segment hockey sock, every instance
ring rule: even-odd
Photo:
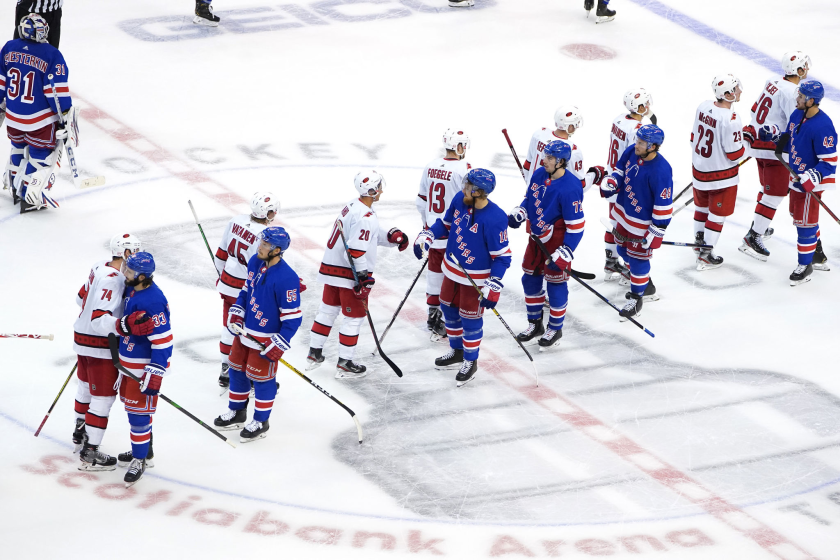
[[[344,317],[339,333],[339,358],[351,360],[354,356],[359,334],[363,320],[363,317],[352,318],[348,317]]]
[[[638,259],[632,257],[628,260],[625,256],[625,259],[628,263],[630,271],[631,281],[631,290],[633,294],[643,295],[646,288],[649,282],[649,275],[651,268],[650,261]]]
[[[616,244],[615,240],[614,235],[611,230],[610,232],[605,232],[604,240],[605,244],[605,249],[610,251],[614,254],[616,254]]]
[[[547,285],[550,308],[548,327],[554,330],[561,330],[563,326],[568,300],[568,286],[566,282],[556,283],[548,281]]]
[[[444,275],[442,272],[434,272],[426,270],[426,286],[427,304],[431,307],[436,307],[440,305],[439,297]]]
[[[129,413],[128,416],[131,432],[131,445],[132,457],[135,459],[145,459],[147,455],[151,436],[152,424],[150,415],[142,415]]]
[[[464,359],[473,361],[478,359],[481,340],[483,337],[483,318],[467,318],[461,317],[461,321],[464,327],[463,339]]]
[[[248,400],[251,386],[250,382],[244,372],[231,366],[228,370],[229,378],[229,408],[232,410],[240,410],[247,407]]]
[[[315,348],[323,348],[337,317],[340,312],[340,307],[328,305],[322,302],[320,306],[312,327],[310,335],[310,347]]]
[[[77,390],[74,407],[76,419],[85,419],[92,397],[89,390],[89,384],[78,379]]]
[[[754,218],[753,231],[762,235],[765,233],[775,215],[777,209],[785,197],[766,195],[759,193]]]
[[[253,419],[260,422],[264,422],[268,420],[273,406],[277,391],[277,385],[275,379],[271,379],[266,381],[254,381],[255,399],[255,406]]]
[[[695,208],[694,219],[694,231],[695,235],[700,232],[703,232],[706,226],[707,219],[708,215],[708,207],[699,207],[699,206]]]
[[[457,308],[454,308],[442,302],[440,307],[444,317],[448,340],[451,348],[456,350],[463,349],[463,332],[462,322]]]
[[[709,214],[705,224],[704,242],[708,245],[715,246],[719,238],[726,218],[722,216],[718,216],[713,214]]]
[[[110,410],[116,398],[116,395],[107,397],[99,396],[92,396],[90,405],[85,416],[86,431],[89,437],[88,442],[93,445],[100,445],[107,427]]]
[[[232,333],[225,327],[223,326],[221,331],[220,342],[220,347],[221,363],[225,364],[229,362],[229,357],[234,338]]]
[[[532,321],[537,320],[542,316],[545,299],[545,292],[543,289],[543,275],[535,276],[536,275],[523,274],[522,278],[522,282],[525,295],[525,301],[528,319]]]
[[[807,265],[812,263],[818,237],[819,226],[805,227],[801,227],[797,226],[797,231],[798,237],[797,241],[798,249],[798,264],[803,265]]]

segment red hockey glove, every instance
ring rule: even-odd
[[[135,311],[135,312],[116,321],[116,330],[120,336],[125,337],[130,335],[141,336],[146,336],[152,333],[154,329],[154,324],[149,318],[144,311]]]
[[[396,228],[392,228],[388,233],[387,239],[390,243],[397,244],[400,252],[404,251],[408,245],[408,238],[403,232]]]
[[[271,341],[260,354],[264,358],[269,361],[275,362],[281,359],[284,354],[290,347],[287,341],[277,333],[271,337]]]
[[[483,288],[482,286],[481,294],[482,298],[480,302],[481,307],[494,309],[499,300],[500,292],[503,287],[500,279],[492,277],[485,281]]]
[[[742,136],[751,147],[758,136],[756,130],[753,125],[748,125],[743,127],[742,132]]]
[[[305,292],[307,288],[303,281],[303,279],[299,277],[300,288],[299,293],[301,293]]]
[[[571,269],[571,263],[573,259],[573,254],[570,248],[564,245],[555,250],[551,257],[551,261],[561,270],[566,270]]]
[[[358,284],[353,289],[354,295],[357,299],[366,300],[371,290],[375,283],[375,280],[367,274],[364,270],[363,272],[358,273]]]
[[[227,320],[227,327],[229,331],[236,336],[239,333],[231,328],[233,324],[235,324],[244,329],[244,320],[245,312],[244,308],[235,304],[229,308]]]
[[[644,242],[641,245],[643,249],[655,249],[660,247],[665,233],[665,229],[657,227],[651,224],[644,238]]]
[[[144,373],[141,379],[140,389],[143,394],[150,395],[158,395],[162,381],[162,377],[165,373],[165,369],[153,364],[147,364],[144,369]]]
[[[814,191],[817,186],[821,183],[822,178],[820,173],[815,169],[811,169],[799,175],[800,183],[803,190],[809,193]]]
[[[593,166],[588,169],[586,174],[588,177],[590,173],[593,174],[593,178],[592,183],[596,184],[600,186],[603,180],[606,175],[606,171],[604,167],[600,166]]]

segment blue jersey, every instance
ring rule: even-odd
[[[567,170],[561,178],[552,180],[545,168],[541,167],[532,174],[529,190],[521,205],[527,212],[532,232],[546,242],[551,238],[555,230],[564,230],[563,244],[574,252],[582,237],[585,223],[582,205],[583,189],[580,180]]]
[[[47,75],[52,74],[62,111],[66,112],[72,105],[68,84],[68,69],[63,57],[59,50],[47,43],[42,43],[21,39],[14,39],[7,42],[0,52],[0,90],[5,94],[6,104],[6,117],[8,126],[23,131],[33,131],[58,121],[55,101],[50,83]]]
[[[288,344],[296,333],[302,322],[302,313],[300,307],[300,279],[291,267],[283,260],[268,269],[265,263],[255,254],[249,259],[246,281],[237,299],[237,304],[245,309],[245,331],[265,345],[272,335],[279,334]],[[259,345],[243,336],[239,341],[245,346],[259,350]]]
[[[821,191],[834,188],[836,167],[838,158],[836,145],[838,140],[837,133],[831,120],[825,112],[821,110],[812,118],[804,120],[800,126],[804,112],[798,109],[792,113],[787,129],[790,134],[790,139],[786,148],[790,155],[789,160],[791,168],[800,175],[810,169],[816,169],[823,178],[814,190]]]
[[[443,261],[443,271],[446,277],[457,283],[464,285],[471,285],[469,281],[459,267],[460,263],[480,288],[490,276],[501,279],[511,263],[511,254],[508,244],[508,221],[506,213],[490,200],[484,208],[478,210],[465,204],[463,192],[458,192],[454,197],[443,218],[436,221],[430,229],[436,237],[448,235],[445,257]],[[453,262],[449,253],[453,252],[459,263]]]
[[[146,336],[131,335],[121,338],[119,351],[121,364],[137,376],[142,376],[145,364],[152,364],[162,369],[169,369],[173,346],[173,338],[170,326],[170,312],[167,300],[158,286],[153,282],[148,288],[140,291],[126,287],[127,294],[125,298],[124,316],[130,315],[136,311],[144,311],[154,323],[154,329],[152,333]]]
[[[630,234],[639,238],[644,237],[651,224],[663,229],[670,223],[672,211],[672,193],[673,189],[672,170],[670,165],[660,153],[653,160],[645,161],[634,154],[635,146],[629,146],[620,157],[612,176],[618,184],[618,194],[611,216]]]

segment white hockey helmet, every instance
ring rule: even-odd
[[[558,130],[567,131],[569,126],[574,126],[575,130],[579,129],[583,123],[583,119],[578,108],[575,106],[568,105],[570,106],[561,106],[555,113],[555,124]]]
[[[716,99],[721,100],[732,101],[725,98],[726,94],[731,94],[736,97],[736,88],[740,88],[741,84],[740,80],[732,74],[720,74],[713,79],[712,86]]]
[[[465,132],[449,128],[443,133],[443,144],[445,149],[457,152],[457,145],[462,144],[465,151],[470,148],[470,138]]]
[[[250,205],[251,209],[251,215],[256,218],[261,219],[265,219],[268,217],[268,213],[272,211],[276,213],[280,211],[280,205],[279,201],[272,193],[265,191],[260,191],[255,193],[252,197]]]
[[[115,257],[124,258],[124,250],[128,249],[131,254],[135,253],[141,250],[141,241],[135,236],[129,233],[114,235],[110,241],[111,256]]]
[[[784,54],[781,62],[782,68],[786,76],[794,75],[798,75],[797,69],[804,68],[806,71],[810,69],[811,61],[810,57],[805,53],[801,51],[791,51]]]
[[[360,196],[366,196],[375,197],[380,193],[384,191],[386,185],[384,177],[379,173],[373,169],[369,169],[358,172],[354,179],[354,185]]]
[[[627,110],[636,113],[644,115],[649,112],[649,105],[652,101],[652,96],[642,88],[634,88],[627,91],[624,95],[623,101]],[[643,112],[639,112],[639,106],[642,105],[646,107]]]

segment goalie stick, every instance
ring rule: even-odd
[[[795,183],[796,182],[800,182],[799,176],[795,172],[784,159],[782,154],[785,145],[789,139],[789,133],[784,133],[780,138],[775,150],[775,154],[778,160],[784,165],[791,175]],[[818,202],[835,221],[840,225],[840,220],[821,199],[821,197],[815,196]]]

